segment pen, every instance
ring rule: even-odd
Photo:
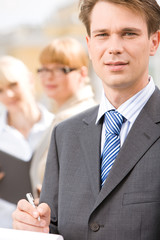
[[[34,199],[31,193],[27,193],[26,196],[30,204],[32,204],[32,205],[35,209],[36,207],[34,203]],[[40,220],[40,215],[38,218],[39,222]]]

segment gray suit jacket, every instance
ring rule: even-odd
[[[102,123],[95,125],[97,115],[98,107],[96,107],[83,113],[60,124],[55,128],[52,135],[45,176],[41,196],[41,202],[47,202],[51,208],[51,232],[63,234],[65,240],[160,240],[160,92],[157,88],[137,118],[128,135],[118,155],[106,181],[102,189],[100,191],[100,148]]]

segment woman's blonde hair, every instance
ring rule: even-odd
[[[67,37],[63,38],[59,38],[54,40],[43,49],[40,55],[39,59],[41,64],[44,65],[54,63],[62,64],[63,65],[68,66],[71,68],[76,68],[78,69],[84,66],[88,67],[88,63],[89,61],[88,56],[84,48],[81,44],[80,42],[73,38]]]
[[[5,56],[0,57],[0,84],[1,86],[4,85],[9,82],[15,82],[23,80],[23,81],[27,81],[29,75],[29,71],[25,64],[20,60],[11,56],[9,56],[5,55]]]

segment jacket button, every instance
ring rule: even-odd
[[[90,229],[95,232],[97,232],[100,228],[99,224],[95,223],[91,223],[90,225]]]

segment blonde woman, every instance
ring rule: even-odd
[[[8,56],[2,56],[0,59],[0,103],[3,104],[4,108],[0,115],[0,139],[1,137],[0,146],[0,209],[3,208],[0,212],[0,227],[11,227],[11,213],[15,207],[17,202],[20,198],[25,197],[25,193],[28,191],[34,192],[30,174],[31,172],[33,161],[33,156],[38,150],[39,145],[53,120],[53,114],[49,113],[42,105],[38,105],[34,96],[34,81],[31,73],[21,60]]]

